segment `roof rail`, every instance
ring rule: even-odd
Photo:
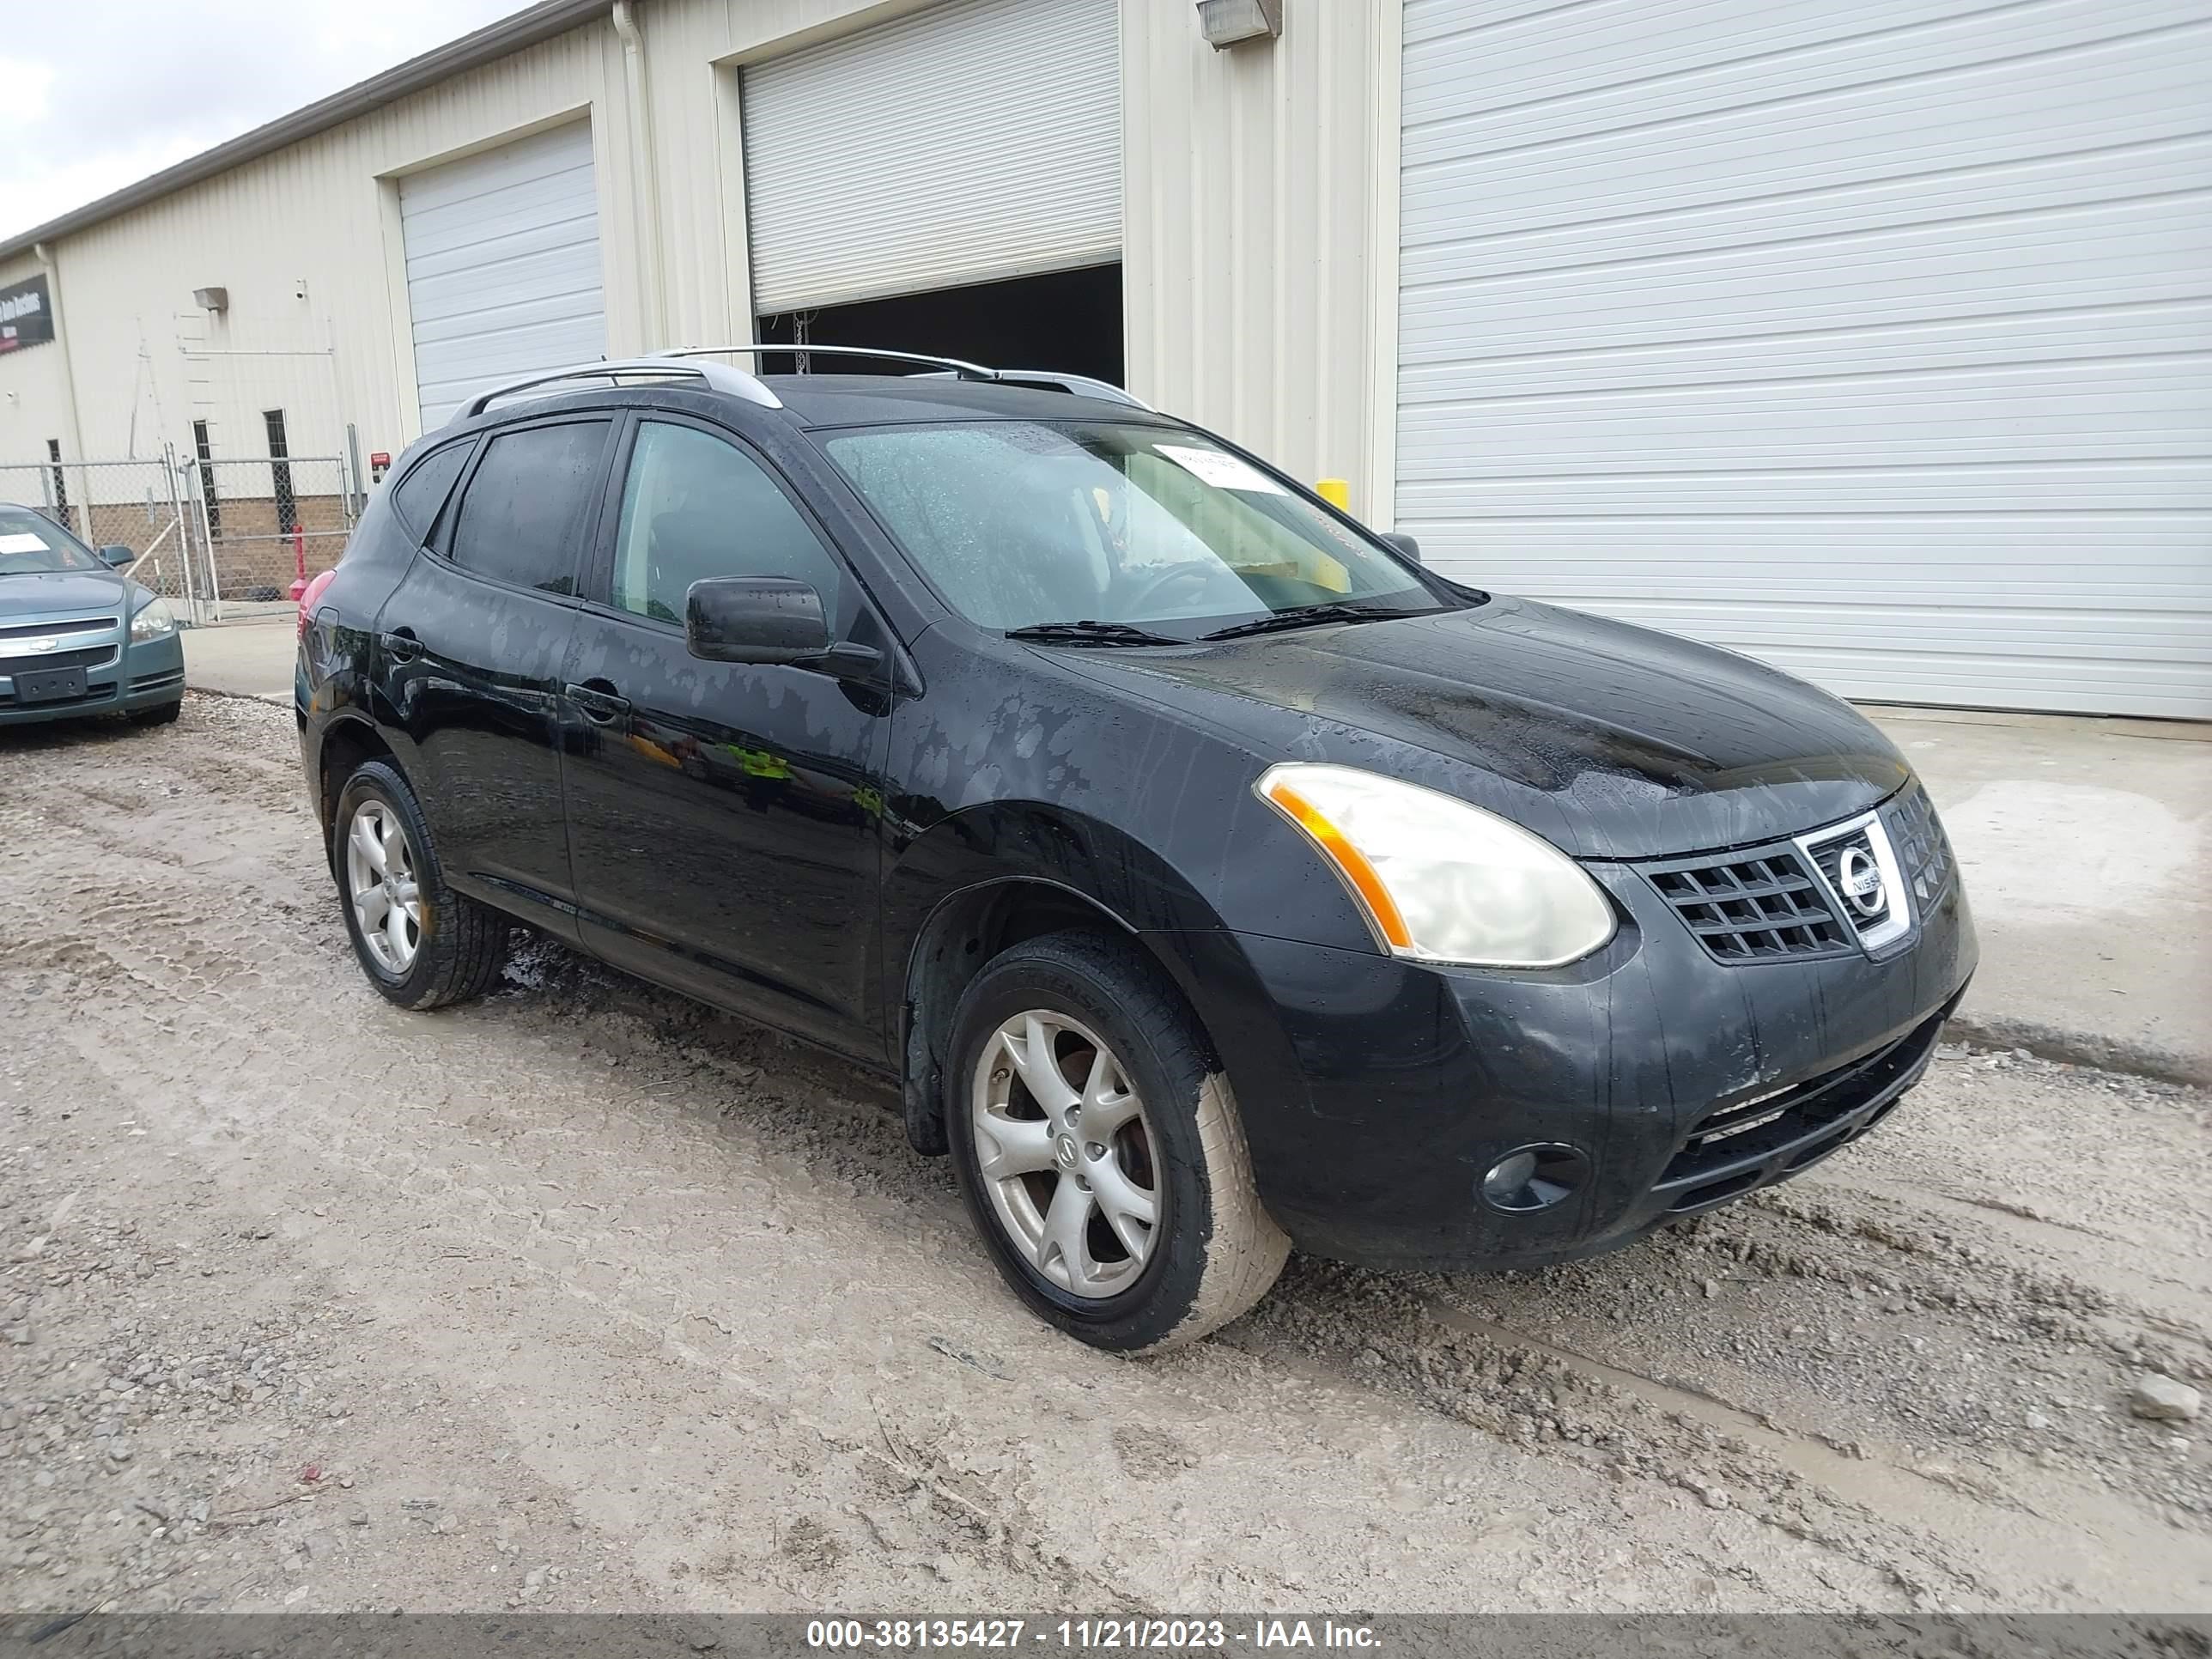
[[[1035,369],[996,369],[955,358],[893,349],[845,345],[756,343],[738,346],[675,348],[655,355],[673,357],[782,353],[851,357],[929,365],[932,371],[914,378],[953,376],[959,379],[1054,389],[1150,410],[1152,407],[1121,387],[1093,377],[1061,371]]]
[[[771,343],[708,347],[684,347],[657,353],[658,356],[684,358],[725,355],[761,356],[773,353],[806,356],[827,356],[924,364],[951,372],[962,379],[988,382],[1000,379],[1000,372],[964,360],[899,350],[844,345],[782,344]]]
[[[1152,412],[1152,407],[1123,388],[1097,378],[1063,371],[1022,369],[997,370],[995,378],[999,384],[1054,390],[1121,404]]]
[[[534,389],[576,381],[603,380],[617,385],[627,379],[693,378],[711,390],[724,392],[766,408],[782,408],[781,401],[757,374],[720,363],[689,361],[722,356],[761,356],[771,353],[796,353],[927,365],[920,378],[956,377],[962,380],[1054,389],[1148,410],[1150,406],[1120,387],[1094,378],[1060,371],[994,369],[958,359],[893,349],[839,345],[756,344],[675,348],[638,357],[594,361],[506,381],[478,391],[459,404],[447,425],[472,418],[500,399]]]
[[[507,381],[482,390],[465,400],[448,420],[448,425],[482,414],[493,402],[526,390],[571,381],[603,380],[617,385],[627,377],[666,379],[683,375],[699,380],[708,387],[768,408],[782,408],[781,401],[756,375],[720,364],[676,362],[668,360],[678,353],[652,356],[597,361]]]

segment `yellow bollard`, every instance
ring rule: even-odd
[[[1349,511],[1350,492],[1348,481],[1339,477],[1326,477],[1316,481],[1314,487],[1316,493],[1340,511]]]

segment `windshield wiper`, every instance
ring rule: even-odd
[[[1220,629],[1199,636],[1204,641],[1218,641],[1324,623],[1387,620],[1434,614],[1440,607],[1401,608],[1366,606],[1343,602],[1324,602],[1278,613]]]
[[[1005,637],[1018,641],[1079,645],[1126,646],[1182,645],[1190,642],[1123,623],[1081,620],[1041,623],[1006,631]]]

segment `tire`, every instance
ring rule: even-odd
[[[1126,1352],[1175,1346],[1200,1338],[1253,1307],[1278,1279],[1290,1242],[1260,1203],[1236,1101],[1190,1009],[1151,965],[1114,940],[1072,932],[1031,939],[1001,952],[968,985],[955,1011],[944,1111],[956,1170],[971,1217],[1006,1283],[1039,1316],[1094,1346]],[[1056,1095],[1059,1116],[1028,1088],[1043,1042],[1054,1071],[1040,1078],[1042,1093]],[[1087,1200],[1081,1226],[1054,1224],[1065,1203],[1070,1216]],[[1106,1138],[1091,1139],[1079,1120],[1087,1106]],[[1146,1200],[1153,1212],[1149,1228],[1139,1218]]]
[[[403,775],[386,761],[369,759],[356,768],[340,792],[331,829],[331,863],[347,932],[363,971],[380,994],[398,1006],[422,1012],[478,998],[494,984],[506,960],[510,925],[504,915],[453,891],[446,884],[429,829]],[[400,908],[406,916],[394,931],[389,925],[376,928],[374,941],[356,892],[356,872],[373,877],[378,866],[354,853],[351,837],[366,823],[396,879],[383,889],[382,915]],[[404,911],[410,885],[414,909]]]
[[[175,722],[180,715],[183,701],[181,697],[174,701],[143,709],[130,712],[127,717],[133,726],[165,726]]]

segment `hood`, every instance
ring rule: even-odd
[[[0,575],[0,622],[25,622],[88,615],[97,611],[119,616],[131,583],[119,576],[94,573],[60,573]]]
[[[1881,732],[1842,701],[1765,665],[1672,635],[1532,602],[1500,598],[1470,609],[1399,621],[1323,626],[1176,652],[1055,651],[1054,659],[1089,677],[1202,718],[1282,757],[1357,764],[1443,790],[1502,813],[1579,857],[1606,859],[1660,856],[1748,843],[1808,829],[1869,808],[1906,782],[1910,769]]]

